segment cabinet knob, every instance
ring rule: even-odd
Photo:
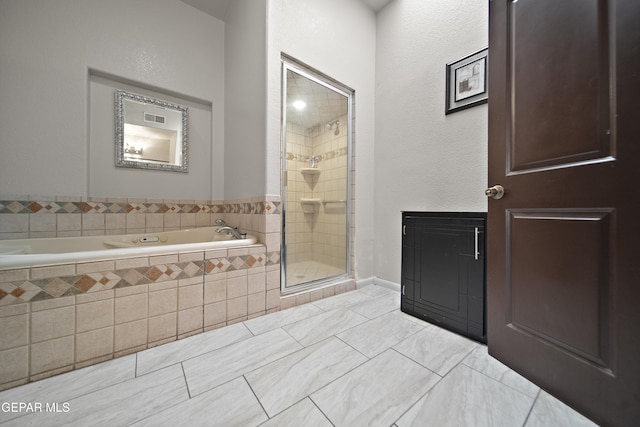
[[[501,199],[504,195],[505,192],[503,187],[500,185],[496,185],[494,186],[486,189],[485,191],[485,195],[494,199]]]

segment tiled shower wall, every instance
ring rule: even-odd
[[[346,228],[348,156],[347,116],[339,117],[340,125],[340,133],[335,136],[335,126],[329,130],[323,126],[307,129],[291,123],[287,125],[287,227],[286,237],[288,262],[313,260],[342,269],[346,268]],[[303,213],[300,198],[315,198],[333,203],[322,203],[316,207],[316,214]],[[310,156],[316,156],[318,160],[317,167],[321,172],[317,175],[302,174],[301,169],[310,166]]]

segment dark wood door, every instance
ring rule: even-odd
[[[503,199],[489,201],[488,230],[488,341],[489,353],[599,424],[619,426],[640,426],[640,181],[640,0],[491,0],[490,5],[489,185],[502,185],[506,191]]]

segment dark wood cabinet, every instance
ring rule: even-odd
[[[485,310],[486,290],[485,267],[485,247],[486,213],[454,212],[402,212],[402,235],[401,310],[406,313],[472,338],[478,341],[486,343],[486,327]]]

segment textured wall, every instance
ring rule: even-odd
[[[270,0],[268,10],[267,101],[266,194],[280,194],[280,173],[281,69],[280,56],[283,52],[333,78],[355,90],[355,167],[355,213],[354,218],[357,229],[355,240],[356,278],[369,278],[373,271],[373,181],[374,109],[374,78],[376,30],[374,13],[359,0]]]
[[[107,2],[92,0],[24,1],[8,0],[0,2],[0,196],[43,195],[49,197],[60,195],[76,196],[147,197],[195,199],[224,198],[222,182],[216,182],[218,193],[213,192],[212,164],[223,166],[223,161],[211,157],[223,143],[224,131],[224,23],[177,0],[111,0]],[[90,109],[89,70],[96,70],[127,81],[206,101],[211,107],[208,135],[194,134],[193,156],[204,157],[206,166],[198,165],[186,176],[168,175],[144,171],[146,180],[130,179],[125,187],[114,184],[112,189],[100,187],[99,194],[92,194],[89,179],[107,180],[124,170],[112,168],[95,176],[90,168],[91,153],[89,141]],[[100,159],[113,165],[113,159]]]
[[[434,1],[412,0],[395,0],[382,10],[377,16],[375,174],[375,276],[396,283],[400,282],[401,236],[401,211],[487,211],[487,202],[483,193],[487,183],[487,105],[482,105],[445,116],[445,65],[487,46],[488,42],[488,2],[472,0],[444,0]]]

